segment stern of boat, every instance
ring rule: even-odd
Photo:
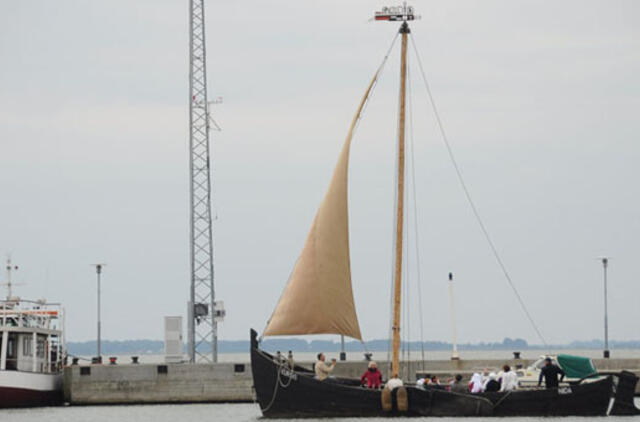
[[[614,396],[614,402],[609,415],[640,415],[640,409],[637,408],[634,402],[636,386],[640,378],[633,373],[628,371],[622,371],[617,375],[618,380]]]

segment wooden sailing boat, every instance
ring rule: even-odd
[[[598,381],[574,386],[567,391],[558,389],[472,395],[410,387],[381,390],[361,388],[359,379],[338,378],[321,381],[315,379],[313,371],[281,360],[260,349],[257,332],[251,330],[251,364],[257,400],[265,417],[306,417],[383,416],[393,414],[407,416],[488,416],[520,415],[535,416],[560,415],[606,415],[613,392],[613,378],[609,376]],[[382,64],[370,82],[360,102],[352,121],[328,189],[315,217],[303,248],[285,289],[264,331],[263,336],[322,334],[338,334],[362,340],[352,292],[349,245],[348,208],[348,168],[350,147],[355,128],[381,71]],[[415,19],[413,8],[405,6],[386,8],[375,14],[375,20],[400,21],[401,51],[399,110],[397,149],[397,174],[394,255],[392,345],[391,378],[399,378],[404,207],[405,151],[405,122],[408,22]],[[621,413],[637,411],[633,403],[633,391],[637,377],[628,373],[621,375],[616,399]],[[631,393],[631,399],[620,397],[621,385],[625,394]]]

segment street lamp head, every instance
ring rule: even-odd
[[[101,274],[103,265],[104,266],[106,266],[106,263],[95,263],[97,264],[92,264],[90,265],[95,266],[97,275],[98,274]]]

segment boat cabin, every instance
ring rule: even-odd
[[[62,331],[63,315],[61,307],[57,304],[48,304],[43,301],[29,301],[14,298],[0,301],[0,370],[45,373],[59,373],[63,367],[64,341]]]

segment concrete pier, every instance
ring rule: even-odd
[[[158,403],[235,402],[248,402],[253,400],[252,378],[249,364],[220,363],[215,365],[209,364],[142,364],[71,366],[64,368],[64,392],[65,402],[76,405]]]
[[[64,368],[64,387],[65,401],[73,405],[165,403],[230,402],[249,402],[254,400],[253,381],[249,363],[219,363],[217,364],[134,364],[71,366]],[[524,359],[510,360],[429,360],[424,362],[416,361],[401,364],[401,372],[406,380],[411,381],[416,379],[416,371],[439,376],[443,381],[457,374],[463,375],[465,379],[469,379],[472,373],[481,371],[485,368],[496,370],[506,363],[514,368],[528,365],[533,361]],[[625,369],[640,375],[640,359],[594,359],[594,363],[599,371],[618,371]],[[338,362],[334,372],[336,376],[359,378],[367,366],[367,361],[354,361]],[[378,360],[378,366],[387,378],[387,362]],[[313,362],[298,362],[303,366],[312,368]],[[640,394],[640,384],[636,390]]]

